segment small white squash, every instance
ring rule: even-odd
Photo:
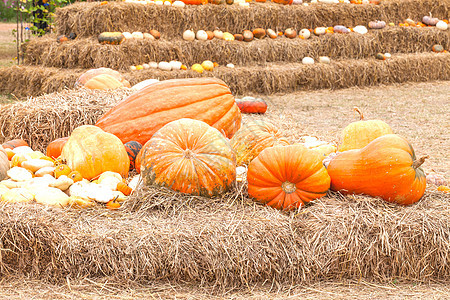
[[[172,68],[169,62],[163,61],[158,63],[158,68],[162,70],[169,71],[171,71]]]
[[[305,57],[302,59],[302,63],[306,65],[310,65],[314,64],[314,59],[310,57]]]
[[[122,32],[122,33],[126,40],[127,39],[133,39],[133,35],[129,32]]]
[[[390,53],[386,53],[383,55],[387,58],[391,58],[391,54]]]
[[[223,39],[223,31],[222,31],[218,29],[217,29],[213,31],[214,35],[215,38],[219,39]]]
[[[321,56],[320,55],[319,60],[320,63],[329,64],[331,63],[330,58],[326,56]]]
[[[175,1],[172,3],[173,8],[174,7],[183,8],[185,7],[185,3],[181,1],[177,1],[179,0]]]
[[[143,33],[143,38],[146,39],[151,40],[155,40],[154,36],[149,33]]]
[[[198,30],[200,31],[197,31],[196,35],[196,39],[199,40],[204,41],[208,40],[208,36],[206,32],[207,31],[202,30]]]
[[[14,167],[7,171],[7,173],[8,177],[15,181],[19,181],[18,182],[30,180],[32,177],[33,179],[33,174],[28,170],[24,168],[20,167]]]
[[[51,175],[53,176],[55,169],[55,167],[51,167],[52,166],[48,167],[44,167],[35,172],[35,176],[38,177],[42,177],[46,175]]]
[[[359,26],[355,26],[353,29],[354,32],[361,34],[365,34],[369,31],[368,30],[365,26],[361,25],[357,25]]]
[[[324,35],[326,32],[326,28],[324,27],[318,27],[314,29],[314,34],[320,36],[320,35]]]
[[[9,203],[13,203],[30,202],[34,200],[34,195],[24,188],[12,188],[14,189],[10,189],[1,195],[1,201]]]
[[[52,187],[60,189],[62,191],[64,191],[68,189],[74,182],[70,177],[69,179],[66,175],[62,175],[52,183],[49,184],[50,187]]]
[[[54,167],[54,163],[52,161],[41,159],[32,159],[22,162],[21,167],[22,167],[34,173],[35,172],[42,168],[47,167]]]
[[[301,29],[299,33],[299,36],[303,37],[304,39],[308,39],[310,36],[311,32],[307,29]]]
[[[132,35],[134,39],[143,39],[144,37],[143,33],[141,32],[133,32]]]
[[[68,205],[69,203],[69,196],[58,188],[48,187],[49,188],[42,189],[36,192],[35,198],[36,202],[42,204],[52,206],[60,207],[64,207]]]
[[[147,64],[144,64],[142,65],[144,69],[148,69],[151,67]]]
[[[156,62],[152,62],[154,61],[148,63],[149,67],[153,69],[157,69],[158,67],[158,63]]]
[[[191,30],[186,30],[183,34],[183,39],[187,41],[191,41],[195,40],[195,33]]]
[[[441,20],[440,22],[439,20],[436,24],[436,28],[440,30],[447,30],[448,28],[448,24],[445,22]]]
[[[182,65],[182,63],[178,61],[171,61],[168,63],[170,63],[172,70],[180,70]]]
[[[230,63],[229,62],[226,66],[226,67],[231,68],[235,68],[234,64]]]

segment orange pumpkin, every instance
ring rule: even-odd
[[[84,87],[88,89],[100,90],[104,90],[115,89],[123,87],[123,84],[112,76],[107,74],[102,74],[94,77],[88,81],[84,84]]]
[[[117,200],[117,198],[116,198],[112,200],[111,200],[106,203],[106,208],[113,210],[116,210],[120,208],[121,206],[121,205]]]
[[[263,150],[268,147],[279,145],[289,145],[289,142],[283,136],[277,127],[270,122],[254,120],[243,124],[241,128],[233,137],[230,141],[231,146],[235,150],[237,157],[237,165],[247,164]]]
[[[7,178],[7,172],[10,168],[10,164],[7,153],[5,151],[1,145],[0,147],[0,181],[6,178]]]
[[[70,167],[65,164],[61,164],[57,166],[54,171],[54,177],[57,178],[58,178],[63,175],[68,176],[72,171]]]
[[[46,154],[47,156],[55,159],[59,157],[61,154],[62,149],[67,141],[68,139],[68,137],[62,137],[64,138],[59,138],[55,140],[50,143],[49,144],[46,149]]]
[[[338,147],[338,151],[341,152],[353,149],[359,149],[364,147],[372,141],[380,136],[393,133],[389,125],[383,121],[379,120],[364,120],[363,113],[359,109],[355,107],[354,110],[360,114],[360,121],[354,122],[345,127],[341,134],[341,141]]]
[[[130,164],[128,155],[122,142],[115,136],[102,130],[96,126],[88,125],[83,125],[74,130],[62,150],[61,157],[73,171],[79,171],[83,178],[90,180],[95,177],[106,171],[118,172],[123,178],[127,178]]]
[[[330,186],[330,178],[325,168],[322,163],[322,156],[316,152],[308,149],[300,145],[292,145],[288,146],[278,146],[266,148],[249,164],[247,173],[248,189],[248,194],[257,201],[277,209],[288,210],[296,209],[313,200],[321,197],[325,195]]]
[[[27,142],[22,139],[13,139],[15,140],[11,140],[4,143],[3,142],[2,146],[5,150],[6,148],[13,149],[17,147],[24,146],[29,146]]]
[[[76,171],[73,171],[69,173],[68,176],[71,179],[75,182],[82,181],[83,179],[83,178],[80,172]]]
[[[92,69],[87,71],[80,76],[77,80],[75,84],[75,87],[82,86],[84,86],[88,81],[97,76],[102,74],[106,74],[111,76],[115,78],[118,81],[122,83],[124,87],[131,87],[130,83],[117,71],[113,70],[109,68],[105,68],[101,67],[103,68]]]
[[[217,78],[203,78],[177,79],[161,81],[150,85],[131,95],[107,112],[95,125],[106,131],[114,134],[124,142],[132,140],[137,141],[143,145],[149,140],[156,131],[169,122],[182,118],[190,118],[203,121],[223,132],[226,136],[230,137],[239,129],[241,121],[241,115],[229,88],[224,82]]]
[[[348,194],[364,194],[376,197],[380,197],[387,201],[406,205],[411,204],[417,201],[423,196],[426,186],[426,176],[420,166],[424,161],[425,157],[417,159],[411,145],[403,137],[393,134],[384,135],[374,140],[365,147],[361,149],[356,149],[343,152],[339,154],[331,160],[328,166],[328,172],[331,178],[331,189]]]
[[[190,119],[180,119],[166,125],[156,132],[144,147],[141,165],[141,174],[145,185],[152,185],[163,186],[179,192],[208,197],[216,196],[228,190],[234,182],[236,177],[236,156],[227,139],[216,129],[201,121]]]

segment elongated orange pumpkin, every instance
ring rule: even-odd
[[[128,155],[123,144],[118,138],[111,134],[105,132],[96,126],[88,125],[84,125],[74,129],[62,150],[61,157],[73,171],[77,171],[81,174],[83,178],[90,180],[95,177],[107,171],[117,172],[125,179],[128,175],[130,163]]]
[[[161,186],[169,188],[175,191],[208,197],[216,196],[228,190],[236,179],[236,157],[227,139],[216,129],[201,121],[190,119],[180,119],[167,124],[158,131],[154,135],[143,148],[143,154],[140,168],[144,184]]]
[[[248,182],[248,194],[257,201],[275,208],[285,210],[291,210],[302,206],[306,203],[325,195],[330,186],[330,178],[322,163],[322,157],[319,153],[308,149],[301,145],[292,145],[288,146],[277,146],[264,149],[250,164],[248,168],[247,178]]]
[[[166,80],[149,85],[131,95],[114,107],[98,120],[96,126],[119,137],[124,143],[132,140],[137,141],[143,145],[149,140],[156,131],[169,122],[183,118],[190,118],[203,121],[224,133],[227,137],[231,137],[240,127],[241,115],[229,88],[223,81],[215,78],[192,78],[190,79],[180,79]]]
[[[360,114],[360,121],[354,122],[345,127],[342,132],[341,137],[341,141],[338,147],[338,151],[341,152],[353,149],[360,149],[364,147],[372,141],[380,136],[393,133],[389,125],[383,121],[379,120],[364,120],[363,113],[359,109],[355,107],[354,110]]]
[[[237,157],[237,165],[248,164],[263,150],[268,147],[279,145],[289,145],[287,139],[283,137],[280,130],[276,126],[269,122],[257,120],[253,120],[243,124],[241,128],[237,132],[230,141],[231,146],[235,150]]]
[[[389,134],[380,137],[374,140],[365,147],[361,149],[350,150],[339,154],[331,160],[328,166],[328,172],[331,178],[331,189],[337,191],[348,194],[364,194],[376,197],[380,197],[387,201],[406,205],[416,202],[423,196],[426,186],[426,177],[423,170],[419,167],[424,161],[426,157],[416,158],[413,148],[403,137],[393,134]]]

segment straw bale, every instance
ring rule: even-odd
[[[428,190],[420,202],[407,208],[366,197],[345,197],[332,193],[297,213],[288,215],[273,209],[254,204],[246,196],[245,186],[239,186],[234,190],[218,199],[207,199],[182,195],[163,189],[143,188],[125,204],[122,210],[114,212],[99,208],[82,210],[47,208],[36,204],[22,205],[3,205],[0,209],[0,276],[19,274],[61,284],[68,279],[103,278],[112,283],[134,282],[147,284],[158,281],[220,287],[249,287],[256,283],[265,283],[273,286],[312,283],[319,280],[366,279],[376,282],[398,280],[428,282],[439,280],[450,281],[450,236],[449,209],[450,196]]]
[[[114,2],[101,6],[96,3],[77,3],[57,10],[56,17],[58,34],[68,34],[73,31],[79,36],[96,36],[103,31],[140,31],[145,32],[151,29],[159,30],[162,34],[162,38],[179,37],[185,29],[201,30],[213,30],[217,27],[233,33],[258,27],[269,28],[276,30],[292,27],[297,28],[314,28],[320,26],[346,25],[344,26],[367,25],[368,21],[377,19],[397,23],[409,18],[420,20],[431,12],[433,16],[443,19],[449,19],[449,0],[395,0],[391,1],[385,1],[380,5],[336,5],[318,4],[306,6],[285,6],[272,3],[251,3],[249,9],[234,5],[212,5],[190,6],[180,9],[172,7]]]
[[[52,141],[57,138],[68,136],[78,126],[89,124],[95,124],[97,120],[113,106],[132,92],[128,89],[109,91],[104,91],[81,89],[72,91],[66,90],[58,93],[48,94],[35,98],[30,98],[26,101],[21,101],[6,105],[0,106],[0,143],[4,141],[14,139],[19,137],[26,140],[33,149],[45,152],[47,145]]]
[[[107,67],[119,70],[128,70],[129,66],[152,62],[178,60],[189,66],[195,63],[200,63],[205,60],[209,60],[223,64],[232,63],[236,65],[263,64],[267,62],[300,62],[304,56],[311,56],[316,58],[320,56],[328,56],[333,59],[352,59],[373,57],[377,52],[403,53],[429,52],[434,44],[440,44],[446,49],[450,47],[450,31],[441,31],[435,28],[410,28],[392,27],[381,30],[371,30],[366,36],[355,33],[345,34],[334,34],[311,38],[307,40],[283,38],[255,40],[249,43],[235,41],[231,42],[215,39],[208,41],[185,41],[179,38],[172,41],[162,40],[151,41],[147,40],[128,40],[120,45],[100,45],[96,38],[81,38],[61,44],[57,43],[54,35],[32,39],[26,46],[24,50],[26,64],[65,68],[86,68]]]

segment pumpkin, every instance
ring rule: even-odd
[[[209,71],[213,71],[214,67],[214,66],[213,62],[209,61],[210,60],[206,60],[204,61],[203,61],[201,65],[204,70]]]
[[[69,40],[69,38],[65,35],[59,35],[58,37],[57,35],[56,41],[57,39],[57,43],[63,43]]]
[[[109,68],[105,68],[101,67],[102,68],[92,69],[87,71],[80,76],[77,80],[75,84],[75,87],[82,86],[91,79],[97,76],[97,75],[106,74],[113,76],[116,80],[120,81],[125,87],[131,87],[130,83],[117,71],[113,70]]]
[[[105,207],[111,210],[116,210],[120,208],[121,206],[121,204],[117,201],[116,197],[115,199],[108,201],[105,206],[107,206]]]
[[[192,30],[188,30],[184,31],[183,35],[183,39],[187,41],[191,41],[195,40],[196,35],[195,34]]]
[[[201,64],[195,64],[191,66],[191,69],[196,72],[202,74],[204,70],[204,69]]]
[[[235,150],[237,157],[237,165],[247,164],[263,150],[268,147],[279,145],[289,145],[289,142],[284,138],[282,134],[276,126],[269,122],[264,121],[254,120],[243,124],[230,141],[231,147]]]
[[[372,29],[381,29],[385,27],[386,26],[386,22],[385,21],[381,21],[375,20],[377,21],[370,21],[368,25],[369,28]]]
[[[123,144],[120,139],[112,134],[105,132],[98,127],[90,125],[83,125],[74,129],[63,149],[61,154],[61,158],[66,161],[71,170],[80,172],[83,178],[90,180],[106,171],[111,171],[119,173],[123,177],[127,177],[130,165],[130,160]]]
[[[260,28],[255,28],[257,29],[254,29],[252,33],[253,33],[254,37],[260,39],[264,38],[265,34],[266,36],[266,31],[264,29]]]
[[[125,40],[125,36],[120,32],[104,32],[98,35],[98,41],[101,45],[102,44],[119,45],[120,44]]]
[[[359,108],[355,107],[354,110],[360,114],[360,120],[356,122],[353,122],[345,127],[341,134],[341,141],[338,147],[338,151],[341,152],[353,149],[359,149],[364,147],[372,141],[380,136],[393,133],[389,125],[383,121],[379,120],[365,120],[362,112]]]
[[[148,32],[156,39],[160,39],[161,36],[159,31],[153,29]]]
[[[0,146],[0,181],[6,178],[7,176],[7,172],[10,168],[10,164],[7,153],[6,152],[3,148],[4,147]]]
[[[380,197],[389,202],[393,202],[406,205],[416,202],[423,196],[426,186],[426,177],[424,172],[419,166],[424,163],[425,156],[417,160],[413,149],[406,139],[398,135],[393,134],[389,134],[378,137],[363,148],[351,150],[340,153],[331,160],[328,166],[328,172],[331,178],[331,189],[347,194],[364,194],[376,197]]]
[[[166,187],[178,192],[209,197],[220,195],[229,189],[235,181],[236,173],[236,156],[227,139],[216,129],[201,121],[190,119],[181,119],[169,123],[156,132],[144,147],[144,151],[141,164],[141,172],[143,183],[150,186],[154,185]]]
[[[126,196],[130,195],[132,191],[132,190],[127,184],[122,181],[117,183],[116,190],[121,192]]]
[[[307,29],[302,29],[301,31],[300,29],[299,36],[299,37],[303,37],[304,39],[308,39],[310,36],[311,32]]]
[[[80,172],[76,171],[73,171],[71,172],[67,175],[69,179],[70,178],[74,182],[78,182],[83,180],[83,178]]]
[[[208,35],[205,30],[200,30],[198,31],[197,31],[196,35],[196,39],[199,40],[205,41],[208,40]]]
[[[17,147],[24,146],[29,146],[27,142],[22,139],[13,139],[15,140],[11,140],[4,143],[3,142],[2,146],[5,150],[6,148],[13,149]]]
[[[274,39],[278,37],[278,35],[275,31],[271,29],[267,29],[267,31],[266,31],[268,36],[272,39]]]
[[[235,40],[238,41],[244,41],[244,38],[242,34],[235,34],[233,35]]]
[[[423,23],[427,25],[434,26],[439,22],[439,19],[438,18],[434,18],[430,15],[431,16],[424,16],[422,20]]]
[[[219,39],[223,39],[223,35],[224,35],[223,31],[219,30],[220,29],[216,29],[212,32],[214,33],[214,37]]]
[[[249,42],[253,40],[254,36],[252,32],[249,30],[244,30],[242,36],[243,34],[243,39],[245,42]]]
[[[266,148],[249,164],[247,173],[248,189],[248,194],[257,201],[277,209],[288,210],[296,209],[313,200],[324,196],[330,187],[330,178],[323,164],[321,155],[300,145],[292,145],[288,146],[278,146]]]
[[[240,127],[241,115],[229,88],[220,78],[203,78],[176,79],[157,82],[142,89],[129,96],[114,107],[98,120],[96,125],[106,131],[116,135],[124,142],[132,140],[145,144],[157,130],[169,122],[182,118],[191,118],[203,121],[224,133],[227,137],[231,137]]]
[[[65,164],[61,164],[57,166],[54,171],[54,177],[57,179],[62,176],[64,175],[67,176],[72,172],[71,168],[67,165]]]
[[[386,60],[387,58],[385,54],[381,53],[377,53],[375,57],[377,60]]]
[[[291,5],[293,2],[293,0],[272,0],[272,2],[285,5]]]
[[[115,89],[123,87],[123,84],[112,76],[107,74],[102,74],[96,76],[88,81],[84,84],[84,87],[88,89],[104,90]]]
[[[292,39],[296,37],[297,36],[297,32],[293,29],[292,28],[288,28],[284,31],[284,35],[289,38]]]
[[[213,32],[211,31],[206,31],[207,36],[208,40],[212,40],[215,36]]]
[[[443,21],[438,21],[435,26],[436,26],[437,29],[442,30],[447,30],[448,28],[448,23],[447,23]]]
[[[443,46],[439,45],[440,44],[435,44],[434,46],[433,44],[432,51],[435,52],[439,53],[444,51],[444,50]]]
[[[62,149],[68,139],[68,137],[62,137],[64,138],[59,138],[55,140],[50,143],[49,144],[46,149],[46,155],[49,157],[54,158],[58,158],[61,154]]]
[[[266,112],[267,108],[267,104],[263,99],[259,98],[248,97],[244,97],[244,98],[235,100],[237,105],[242,113],[259,113],[263,114]]]
[[[124,146],[130,160],[130,171],[134,169],[135,169],[135,160],[137,156],[142,148],[142,144],[136,141],[130,141],[126,143],[125,142]]]

